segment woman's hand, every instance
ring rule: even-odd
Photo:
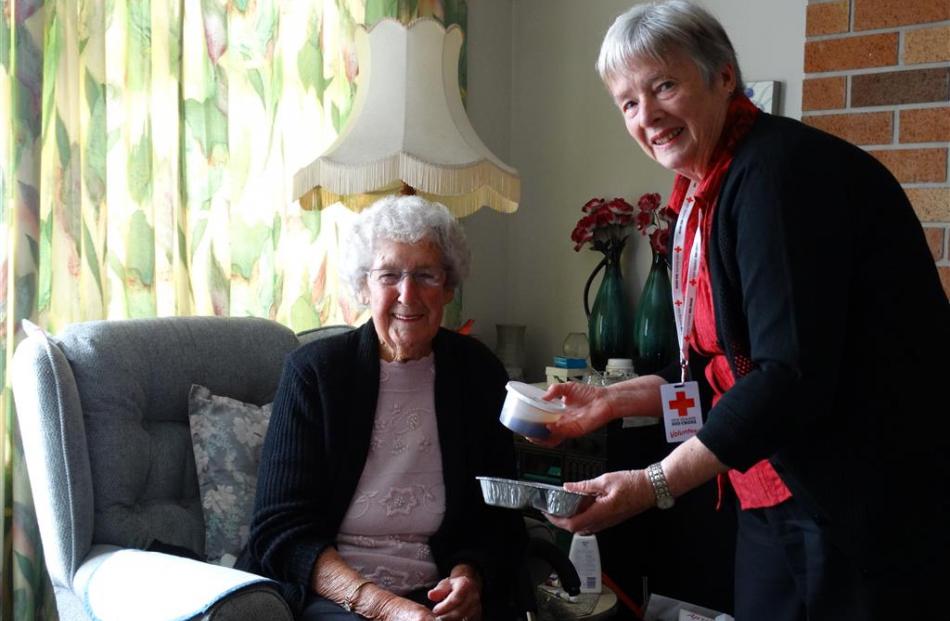
[[[544,446],[555,446],[565,439],[578,437],[594,431],[612,420],[625,416],[645,416],[656,417],[663,416],[659,388],[665,381],[655,374],[635,378],[606,387],[594,386],[579,382],[567,382],[550,385],[543,398],[550,400],[561,397],[569,408],[558,420],[547,425],[550,435],[544,440],[528,439]]]
[[[607,388],[594,386],[579,382],[554,383],[549,387],[543,398],[549,400],[562,399],[568,408],[558,420],[547,425],[550,435],[544,440],[528,438],[532,442],[546,446],[556,446],[566,439],[578,437],[597,429],[612,419],[613,411]]]
[[[595,494],[594,502],[584,511],[568,518],[562,518],[546,515],[547,519],[554,525],[571,532],[594,533],[614,525],[655,506],[656,501],[653,489],[643,470],[630,470],[607,473],[591,480],[564,484],[567,491]]]
[[[429,599],[436,603],[432,611],[440,621],[480,621],[482,613],[481,596],[481,580],[476,570],[468,565],[461,564],[454,567],[449,577],[442,580],[428,592]]]
[[[615,525],[656,505],[656,496],[645,470],[630,470],[606,473],[592,480],[563,484],[567,491],[595,494],[595,499],[589,508],[569,518],[559,518],[548,515],[547,519],[558,527],[572,532],[593,533]],[[729,469],[695,436],[675,448],[661,463],[670,491],[675,498]]]
[[[370,619],[381,621],[437,621],[438,617],[428,608],[413,601],[384,590],[377,587],[368,610],[358,610],[356,611]]]

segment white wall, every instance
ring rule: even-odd
[[[512,0],[469,0],[468,24],[467,29],[468,79],[467,111],[474,127],[487,147],[504,162],[511,164],[510,153],[512,89],[511,69],[512,25]],[[473,254],[472,272],[463,289],[462,319],[475,318],[474,334],[493,347],[496,323],[507,322],[510,298],[506,275],[509,268],[508,227],[518,215],[502,214],[489,209],[482,209],[463,220]]]
[[[496,321],[527,324],[527,372],[532,379],[540,378],[552,355],[559,353],[562,340],[570,331],[587,331],[581,296],[584,282],[601,256],[587,249],[575,254],[569,236],[580,214],[580,206],[593,196],[622,196],[633,202],[644,192],[655,191],[667,196],[673,175],[648,159],[628,136],[593,68],[602,36],[615,17],[631,5],[630,0],[469,0],[469,111],[473,124],[487,145],[522,174],[522,200],[518,213],[508,216],[483,211],[467,219],[466,226],[476,251],[473,274],[464,291],[464,317],[475,317],[478,333],[492,346]],[[732,39],[746,80],[768,79],[782,81],[785,102],[781,113],[800,118],[805,9],[805,0],[704,0],[705,5],[722,21]],[[624,261],[629,295],[636,298],[650,262],[647,240],[636,235]]]

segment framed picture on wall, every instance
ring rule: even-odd
[[[772,114],[779,114],[780,90],[780,82],[776,81],[753,81],[745,83],[745,93],[755,106],[765,112]]]

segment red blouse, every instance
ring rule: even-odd
[[[717,403],[720,397],[735,384],[735,379],[716,332],[715,316],[706,250],[704,247],[700,264],[692,339],[692,348],[709,359],[705,374],[713,391],[713,406]],[[730,470],[727,474],[739,500],[741,509],[761,508],[775,506],[791,497],[791,493],[768,460],[763,459],[743,473],[736,470]],[[703,218],[703,240],[712,239],[711,226],[715,209],[715,204]],[[688,257],[696,225],[687,227],[683,256]],[[720,486],[724,481],[720,477]]]

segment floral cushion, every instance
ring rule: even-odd
[[[209,562],[232,566],[243,547],[247,542],[257,479],[257,471],[261,448],[271,412],[271,405],[258,406],[241,402],[227,397],[214,395],[204,386],[192,385],[189,397],[190,426],[206,528],[206,541],[205,552]]]

